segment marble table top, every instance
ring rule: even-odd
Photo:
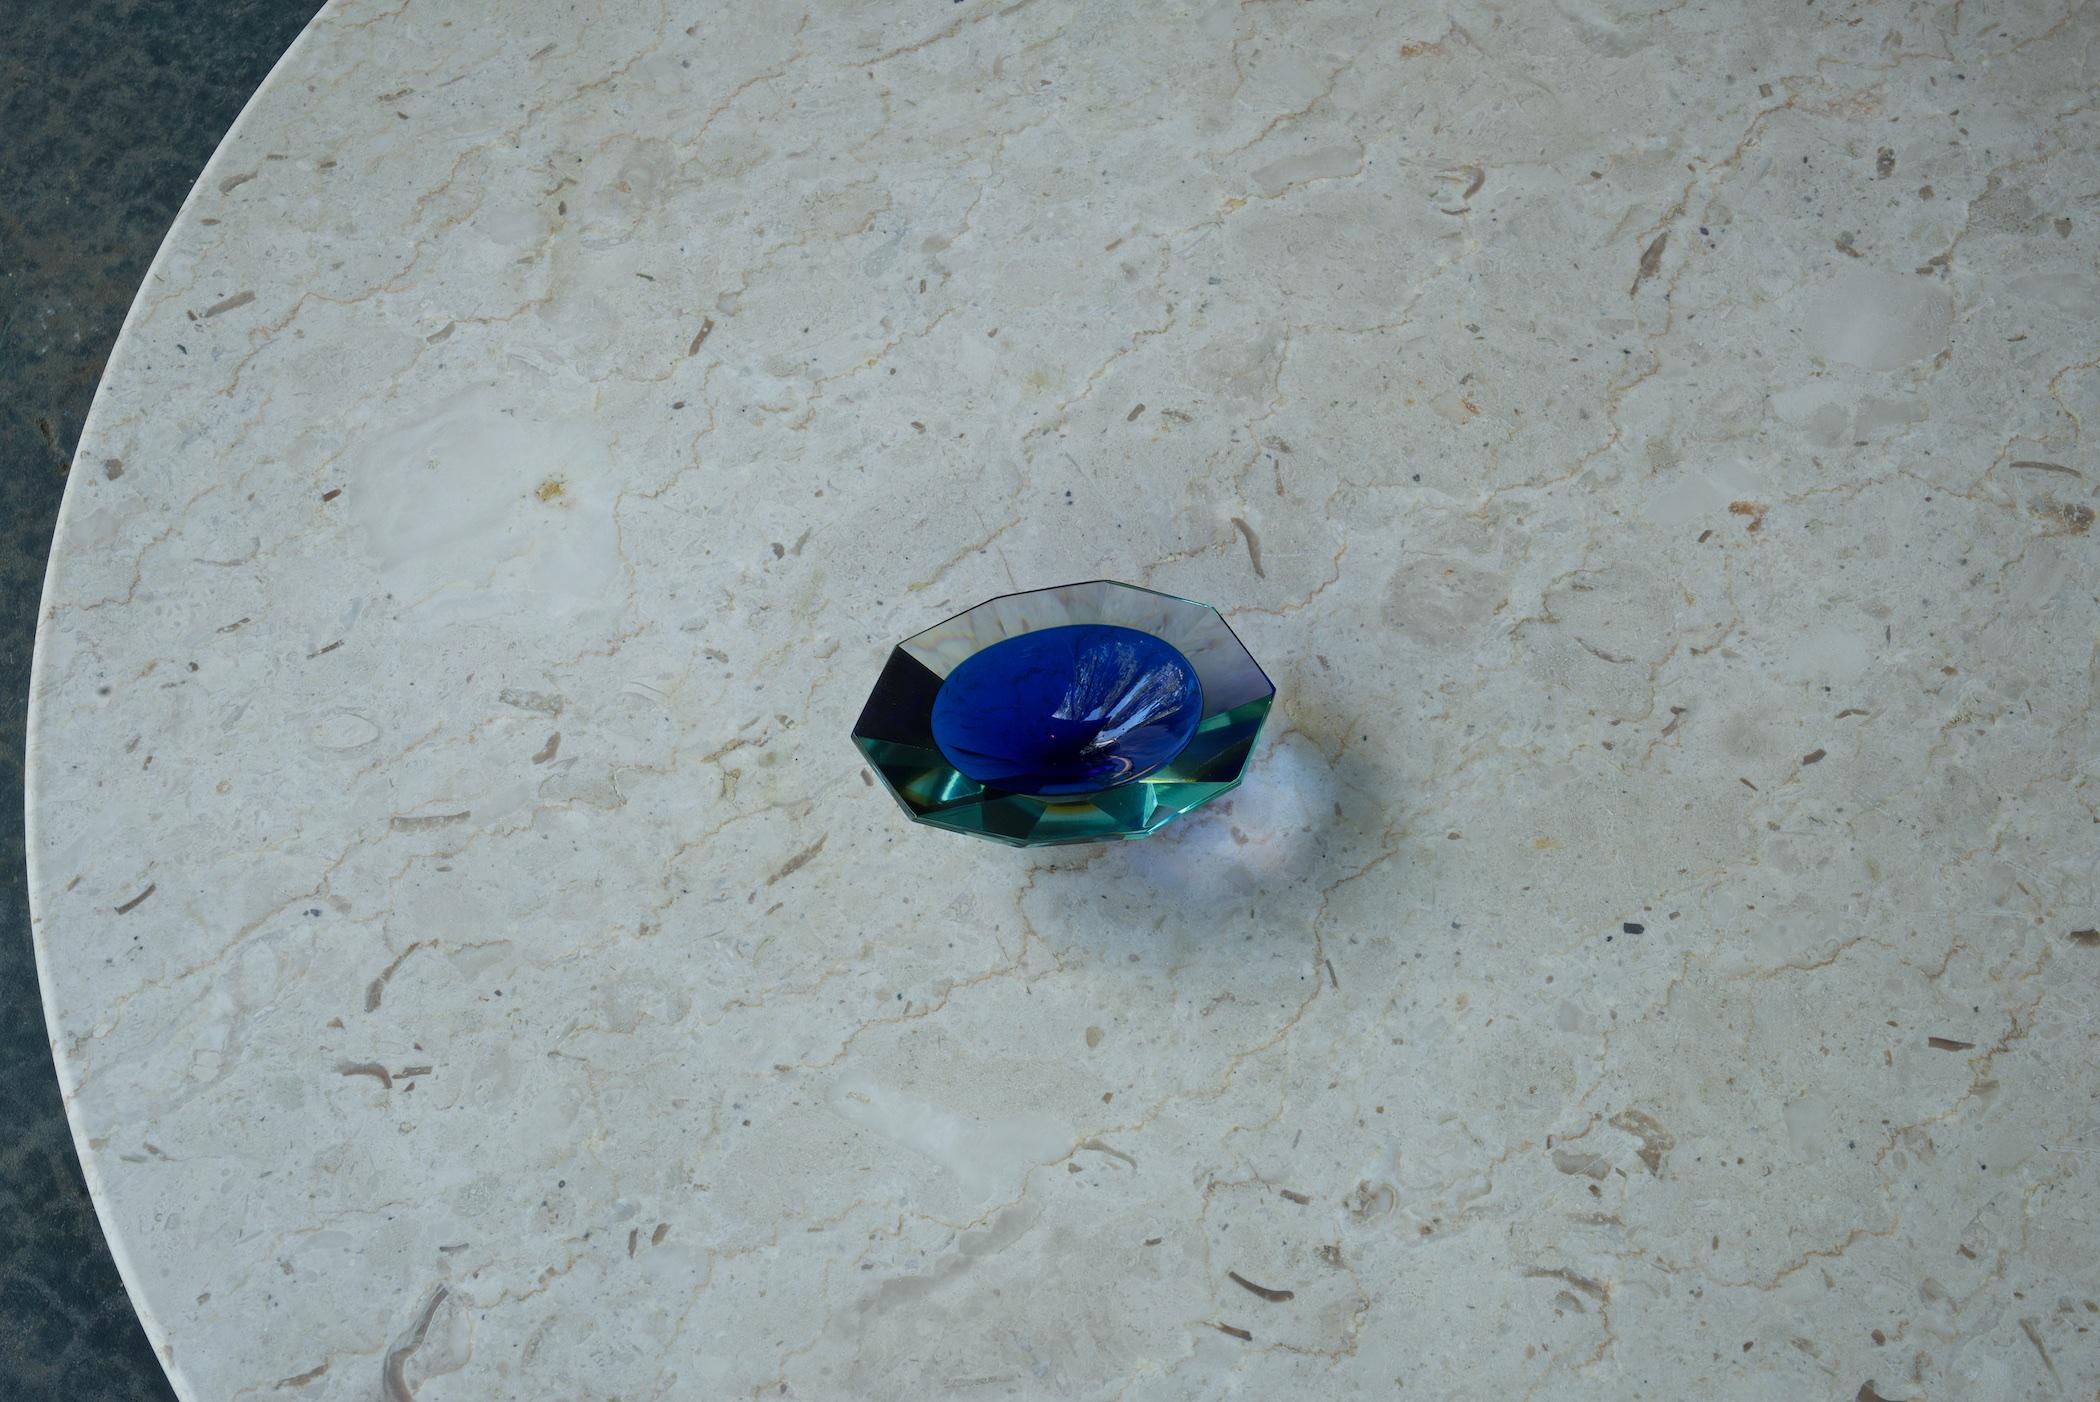
[[[203,175],[137,300],[72,472],[39,638],[30,762],[34,913],[53,1047],[88,1177],[144,1325],[185,1399],[487,1399],[2089,1397],[2100,1384],[2100,895],[2100,452],[2100,6],[2044,3],[1762,6],[944,3],[821,6],[336,0],[288,54]],[[1218,603],[1280,686],[1245,787],[1148,842],[1027,854],[909,826],[846,738],[889,643],[989,594],[1101,575]]]

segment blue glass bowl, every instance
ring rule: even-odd
[[[908,815],[920,822],[1019,846],[1140,838],[1240,783],[1274,696],[1274,686],[1214,608],[1112,581],[1094,581],[996,597],[896,644],[852,732],[855,743]]]

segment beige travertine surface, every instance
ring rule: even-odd
[[[2100,8],[2090,4],[1343,5],[355,3],[321,14],[212,162],[139,298],[72,477],[40,638],[31,762],[35,917],[56,1055],[90,1177],[146,1324],[185,1398],[1931,1398],[2090,1398],[2100,1386],[2096,1070],[2100,397]],[[891,642],[989,594],[1102,574],[1218,603],[1280,684],[1278,712],[1244,789],[1149,843],[1028,855],[912,827],[864,777],[845,733]]]

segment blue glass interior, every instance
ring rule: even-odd
[[[1172,760],[1189,744],[1203,713],[1203,692],[1194,668],[1178,649],[1150,634],[1117,625],[1081,624],[1043,629],[1003,639],[965,658],[945,679],[932,704],[931,729],[938,748],[954,768],[976,782],[1014,793],[1046,795],[1091,793],[1140,778]]]

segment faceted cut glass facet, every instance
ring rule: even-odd
[[[856,744],[900,804],[915,821],[1022,846],[1142,837],[1239,784],[1274,696],[1274,687],[1220,616],[1206,605],[1106,580],[996,597],[903,641],[895,647],[853,731]]]

